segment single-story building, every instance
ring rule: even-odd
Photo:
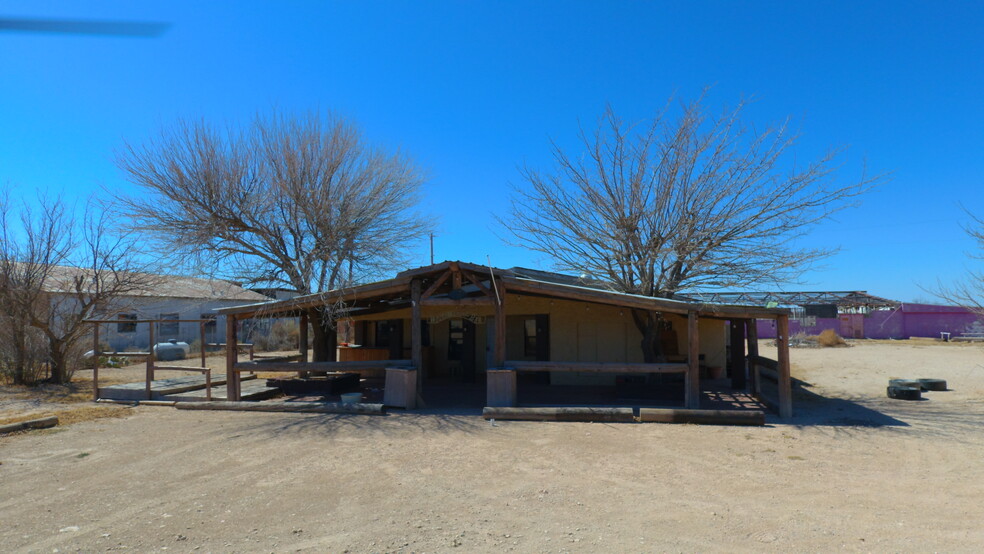
[[[701,406],[705,383],[718,371],[729,366],[730,387],[763,395],[766,381],[774,382],[774,403],[784,418],[792,414],[787,333],[780,334],[778,361],[759,357],[755,320],[774,320],[780,330],[788,328],[788,309],[678,301],[620,293],[567,276],[520,268],[506,270],[461,262],[445,262],[398,273],[394,279],[290,299],[218,309],[232,331],[238,319],[300,316],[306,322],[318,307],[338,306],[339,328],[346,328],[350,344],[339,344],[334,360],[307,362],[306,337],[301,342],[302,362],[264,363],[236,362],[232,340],[228,346],[227,373],[231,399],[237,399],[238,374],[244,371],[339,371],[386,366],[386,397],[405,407],[413,407],[418,399],[426,402],[428,385],[447,383],[477,386],[485,391],[481,402],[489,406],[517,405],[525,386],[550,393],[533,402],[575,403],[586,392],[615,391],[615,398],[665,400],[659,391],[678,391],[680,397],[668,400],[693,409]],[[644,363],[641,347],[642,335],[633,322],[632,310],[661,313],[660,343],[663,355],[659,363]],[[302,324],[302,338],[307,334],[307,323]]]
[[[115,352],[129,349],[146,350],[149,342],[148,320],[161,320],[155,324],[155,341],[179,340],[189,343],[201,340],[201,326],[191,320],[205,320],[206,343],[225,343],[225,317],[216,315],[216,309],[265,301],[269,298],[225,280],[161,275],[154,278],[152,286],[142,287],[116,299],[110,311],[119,313],[111,318],[121,322],[100,325],[100,340]]]

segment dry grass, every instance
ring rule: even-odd
[[[0,414],[0,425],[15,423],[47,417],[54,415],[58,417],[60,425],[67,425],[104,418],[123,417],[129,413],[131,407],[115,405],[97,405],[93,404],[37,413],[10,415]]]
[[[846,341],[831,329],[823,330],[816,338],[816,342],[821,346],[828,347],[840,347],[847,346]]]

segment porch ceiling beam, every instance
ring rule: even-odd
[[[462,274],[486,296],[492,298],[496,297],[494,293],[486,287],[482,283],[477,277],[470,272],[462,271]]]
[[[431,298],[421,301],[421,306],[490,306],[494,305],[494,299],[489,297],[470,297],[459,299],[441,298]]]
[[[451,270],[447,270],[430,286],[421,294],[421,300],[426,300],[432,295],[447,281],[451,274]]]

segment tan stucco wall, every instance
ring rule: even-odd
[[[528,315],[549,314],[550,356],[551,361],[641,363],[643,359],[640,347],[641,335],[635,326],[629,309],[567,300],[508,294],[506,300],[507,328],[507,360],[524,360],[523,330],[522,323]],[[476,370],[481,373],[487,368],[486,360],[490,358],[488,334],[494,320],[492,306],[460,307],[423,307],[422,314],[425,319],[437,321],[430,326],[435,368],[440,373],[447,372],[448,320],[470,314],[483,317],[476,325]],[[700,353],[704,355],[704,363],[709,366],[725,367],[727,331],[725,321],[702,318],[699,322]],[[553,383],[612,384],[614,375],[578,375],[555,373],[552,379]],[[404,319],[404,346],[410,348],[410,309],[406,308],[356,319],[369,321],[395,319]],[[677,335],[679,354],[687,355],[687,317],[667,314]]]

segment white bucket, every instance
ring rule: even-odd
[[[340,395],[341,399],[341,402],[347,404],[360,403],[362,399],[362,394],[358,392],[353,393],[345,393]]]

